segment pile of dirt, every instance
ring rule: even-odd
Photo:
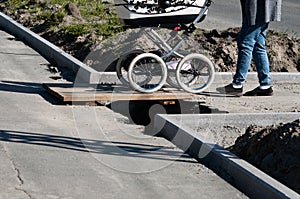
[[[230,28],[226,30],[203,30],[199,29],[190,37],[186,39],[179,49],[179,51],[187,53],[203,53],[209,57],[215,65],[216,72],[234,72],[236,68],[238,54],[236,38],[237,38],[240,28]],[[154,43],[143,34],[144,29],[128,29],[126,32],[120,33],[112,38],[110,38],[95,44],[90,48],[93,52],[86,56],[85,63],[87,59],[91,63],[101,62],[101,64],[87,64],[99,71],[115,71],[114,64],[108,63],[111,57],[106,55],[115,55],[112,60],[125,52],[129,52],[130,47],[133,49],[155,50]],[[295,38],[288,35],[270,30],[268,36],[267,45],[270,64],[270,70],[273,72],[296,72],[300,71],[300,39]],[[169,40],[172,35],[176,35],[174,32],[166,29],[161,29],[158,31],[165,41]],[[95,59],[91,54],[96,54],[96,57],[101,56],[104,61],[99,61],[99,58]],[[253,61],[249,70],[250,71],[256,71]],[[177,42],[173,42],[170,46],[174,46]],[[107,65],[111,65],[108,68]]]
[[[79,24],[80,23],[84,24],[89,22],[81,19],[81,14],[74,3],[68,10],[75,10],[75,13],[70,11],[62,20],[50,19],[47,21],[34,19],[34,13],[29,13],[28,9],[20,9],[13,12],[6,8],[6,4],[0,1],[0,11],[1,11],[7,14],[12,18],[62,49],[73,56],[82,61],[86,59],[86,57],[91,51],[99,46],[104,39],[103,35],[98,35],[94,33],[69,37],[71,36],[61,28],[71,23]],[[235,70],[237,58],[237,49],[236,38],[240,28],[230,28],[226,30],[198,30],[190,37],[192,39],[200,44],[207,54],[215,64],[216,71],[223,72],[231,72]],[[277,32],[270,30],[267,37],[267,46],[270,63],[270,70],[273,72],[296,72],[300,71],[300,39],[281,32]],[[58,15],[52,15],[55,16],[60,16],[59,13],[61,13],[64,8],[57,4],[42,8],[45,9],[52,13],[58,13]],[[48,24],[57,22],[55,29],[49,29]],[[256,71],[253,62],[249,71]],[[128,35],[131,35],[131,30],[127,28]],[[123,32],[121,37],[124,37]],[[98,23],[96,21],[92,23]]]
[[[222,31],[216,30],[209,31],[203,30],[199,31],[194,35],[194,39],[199,42],[208,53],[214,62],[216,66],[216,71],[223,72],[234,71],[236,66],[238,53],[237,50],[237,44],[236,39],[238,35],[240,28],[231,28]],[[266,43],[268,55],[270,63],[270,70],[273,72],[296,72],[300,71],[300,39],[290,36],[286,33],[282,33],[271,30],[268,31],[267,38],[267,43]],[[256,71],[255,66],[253,61],[249,70],[252,71]]]
[[[279,181],[299,193],[300,193],[300,119],[299,119],[289,123],[265,127],[259,126],[251,126],[247,128],[245,134],[238,138],[233,146],[229,147],[229,150],[238,156]]]
[[[226,30],[197,30],[195,34],[190,37],[199,43],[213,62],[215,63],[216,71],[221,72],[234,72],[237,60],[237,47],[236,38],[240,28],[230,28]],[[267,47],[270,64],[270,70],[273,72],[300,72],[300,40],[287,34],[280,33],[270,30],[268,36],[267,43]],[[79,38],[72,42],[65,43],[61,40],[66,40],[63,32],[57,31],[59,32],[50,32],[40,33],[43,37],[49,40],[80,60],[83,61],[91,51],[91,50],[102,44],[97,42],[87,46],[87,44],[95,39],[96,35],[90,35],[85,38]],[[249,70],[250,71],[256,71],[253,61]],[[131,34],[131,30],[127,30],[129,35]]]

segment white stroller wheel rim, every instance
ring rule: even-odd
[[[152,53],[143,53],[134,58],[129,67],[128,72],[128,78],[130,86],[134,89],[140,92],[147,93],[151,93],[157,91],[165,84],[167,77],[167,69],[166,65],[163,60],[159,56]],[[158,78],[158,82],[153,83],[152,81],[156,81]],[[141,77],[137,76],[140,75]],[[148,60],[151,59],[150,61]]]
[[[176,70],[176,78],[178,83],[182,89],[188,92],[193,93],[200,93],[207,89],[210,86],[214,79],[215,72],[213,63],[205,56],[201,54],[194,53],[186,56],[180,61]]]

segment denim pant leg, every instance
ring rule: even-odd
[[[264,28],[265,24],[255,25],[251,26],[247,25],[246,20],[245,21],[244,19],[243,24],[238,37],[237,39],[238,47],[238,58],[237,63],[236,72],[233,78],[233,82],[234,84],[239,85],[243,84],[246,79],[247,74],[249,69],[252,57],[252,55],[255,45],[260,34],[262,29],[262,25]]]
[[[268,28],[268,23],[267,23],[262,27],[261,31],[256,40],[256,43],[253,50],[253,57],[256,68],[258,75],[259,82],[261,86],[268,85],[270,85],[270,70],[268,57],[265,44],[266,42],[266,36]]]

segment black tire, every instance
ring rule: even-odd
[[[133,59],[137,56],[143,53],[144,53],[144,51],[139,49],[135,50],[134,50],[127,52],[120,56],[120,57],[117,62],[116,67],[116,71],[118,79],[125,85],[127,86],[131,85],[129,84],[128,75],[128,69]]]

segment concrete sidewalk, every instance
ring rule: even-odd
[[[228,84],[232,81],[232,73],[220,73],[216,78],[214,82],[207,91],[195,97],[198,101],[203,101],[203,105],[210,107],[216,111],[224,111],[230,113],[238,113],[277,112],[298,112],[300,109],[300,73],[271,73],[272,84],[274,92],[274,96],[248,97],[247,96],[237,97],[227,96],[216,91],[216,88],[224,86]],[[256,73],[249,73],[247,80],[244,85],[244,93],[255,88],[259,85],[258,82]]]
[[[148,136],[143,134],[144,127],[130,123],[126,117],[105,107],[71,106],[60,105],[55,99],[43,90],[42,83],[48,83],[63,82],[63,80],[53,80],[47,66],[48,62],[37,53],[19,41],[15,41],[10,35],[0,31],[0,57],[2,61],[0,69],[0,127],[0,198],[120,198],[246,198],[246,196],[220,178],[213,172],[185,154],[171,143],[162,138]]]

